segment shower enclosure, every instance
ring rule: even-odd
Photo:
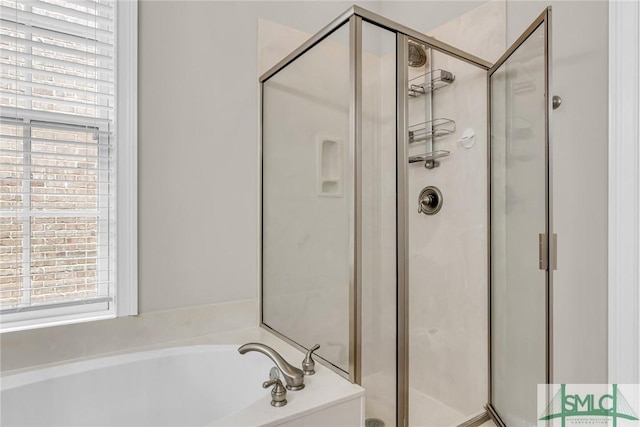
[[[549,185],[549,30],[547,9],[495,65],[355,5],[261,76],[261,326],[303,350],[321,344],[316,352],[319,362],[365,388],[368,425],[405,426],[478,425],[491,417],[499,425],[536,424],[535,384],[550,382],[550,327],[549,300],[553,259]]]

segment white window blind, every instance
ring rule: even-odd
[[[0,312],[2,323],[29,322],[35,319],[88,313],[107,315],[114,313],[116,178],[115,169],[116,43],[115,0],[0,0],[0,215]]]

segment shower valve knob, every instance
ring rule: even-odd
[[[420,211],[424,210],[428,210],[430,208],[434,207],[436,203],[434,199],[433,195],[427,195],[421,202],[421,209]]]
[[[439,212],[442,206],[443,199],[442,194],[438,188],[433,186],[430,186],[423,189],[420,194],[418,200],[418,213],[422,213],[428,215],[433,215]]]

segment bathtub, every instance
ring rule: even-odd
[[[313,419],[323,419],[331,425],[357,426],[361,424],[363,390],[319,365],[316,375],[305,378],[306,389],[296,392],[288,391],[288,405],[277,409],[270,405],[270,390],[262,388],[261,383],[268,379],[270,368],[275,365],[264,355],[257,353],[238,354],[238,345],[193,345],[153,350],[100,358],[7,375],[1,378],[0,421],[1,426],[222,426],[302,426],[313,425]]]

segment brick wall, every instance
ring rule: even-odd
[[[0,223],[0,307],[7,307],[30,301],[32,304],[55,301],[65,301],[96,296],[100,272],[107,269],[105,254],[108,248],[99,246],[100,225],[105,223],[98,220],[101,196],[99,181],[107,180],[108,171],[99,172],[98,145],[93,132],[54,129],[34,125],[30,127],[19,125],[1,124],[0,132],[3,136],[0,140],[0,189],[0,210],[4,211]],[[25,172],[30,174],[30,183],[23,181]],[[26,230],[30,230],[30,237],[26,239],[22,236]],[[30,146],[31,155],[20,153]],[[20,138],[31,135],[30,141]],[[29,295],[24,297],[25,289]],[[104,203],[108,198],[102,197]]]

